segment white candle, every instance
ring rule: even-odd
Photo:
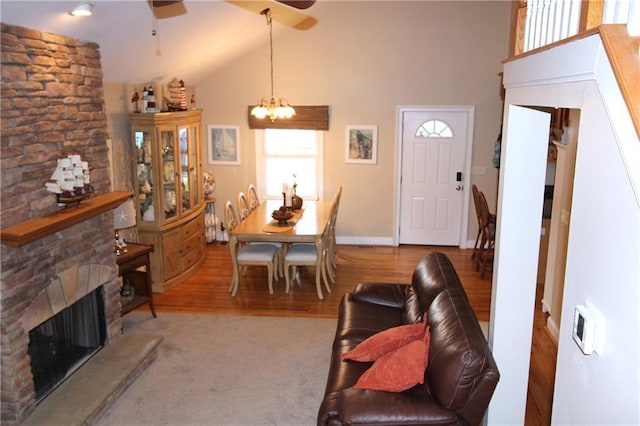
[[[287,183],[283,183],[282,186],[282,191],[283,193],[287,193],[288,191],[288,187]]]

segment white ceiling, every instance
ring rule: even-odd
[[[156,20],[146,0],[92,0],[95,4],[92,17],[73,17],[68,12],[83,0],[65,1],[39,1],[1,0],[0,5],[0,19],[4,23],[72,37],[82,40],[95,42],[100,45],[104,81],[108,83],[140,83],[165,82],[174,77],[182,79],[188,84],[195,84],[202,78],[242,53],[268,43],[268,28],[265,17],[258,12],[268,6],[272,9],[274,38],[282,25],[305,27],[299,31],[309,31],[316,21],[312,16],[315,5],[303,12],[271,0],[253,1],[212,0],[206,1],[185,0],[183,4],[186,14]],[[151,35],[155,25],[156,35]]]

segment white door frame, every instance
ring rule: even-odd
[[[468,115],[467,120],[467,138],[465,146],[464,161],[463,192],[459,244],[459,248],[467,248],[467,241],[471,186],[471,173],[474,119],[474,105],[448,105],[444,106],[440,105],[426,105],[424,106],[397,106],[396,123],[396,148],[395,183],[394,190],[395,194],[394,217],[393,246],[399,246],[401,196],[400,189],[401,185],[403,137],[403,116],[405,112],[464,112]]]

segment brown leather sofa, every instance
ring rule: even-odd
[[[344,295],[339,310],[338,322],[325,394],[317,418],[317,425],[415,425],[422,424],[429,425],[480,424],[499,379],[499,372],[484,335],[455,270],[446,255],[434,251],[423,258],[414,271],[411,284],[366,283],[357,285],[352,292]],[[431,335],[428,363],[423,383],[398,393],[351,388],[372,363],[342,360],[341,355],[372,335],[389,328],[422,321],[422,312],[426,312]]]

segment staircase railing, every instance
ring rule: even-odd
[[[600,26],[600,34],[620,88],[631,115],[636,131],[640,136],[640,0],[521,0],[516,6],[512,42],[514,56],[555,43]]]
[[[626,24],[630,36],[640,36],[640,0],[523,0],[518,5],[516,24],[514,54],[517,55],[567,38],[603,24]]]

